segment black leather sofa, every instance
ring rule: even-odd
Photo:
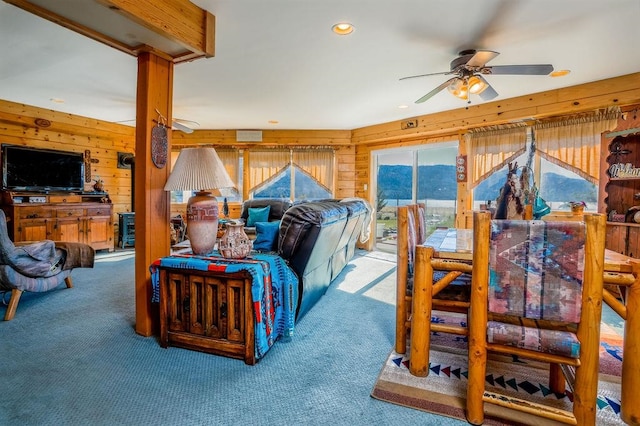
[[[249,213],[249,208],[262,208],[268,206],[270,206],[268,221],[276,221],[281,219],[286,211],[294,204],[290,199],[270,198],[257,198],[243,201],[240,218],[244,221],[245,225],[248,223]],[[247,235],[254,235],[256,231],[254,226],[245,226],[244,230]]]
[[[371,214],[370,206],[363,199],[346,199],[344,200],[326,200],[296,204],[284,212],[279,229],[278,253],[296,273],[299,279],[299,298],[296,316],[296,321],[304,316],[326,291],[332,281],[342,270],[355,254],[356,244],[363,232],[363,227],[368,227]]]

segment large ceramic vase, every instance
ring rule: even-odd
[[[218,248],[223,257],[230,258],[243,258],[249,255],[252,249],[253,242],[249,238],[245,232],[243,223],[231,222],[226,222],[226,230],[223,236],[221,237]]]
[[[208,192],[204,191],[200,191],[189,199],[187,205],[187,232],[190,242],[192,252],[197,255],[206,255],[211,253],[214,249],[216,241],[218,226],[218,204],[217,199]]]

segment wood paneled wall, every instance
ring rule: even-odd
[[[135,128],[41,108],[0,100],[0,143],[8,143],[27,146],[77,152],[90,151],[93,162],[90,163],[92,178],[98,176],[105,182],[105,187],[114,205],[114,222],[117,226],[117,213],[131,211],[131,170],[117,168],[118,152],[135,153]],[[36,124],[36,119],[45,119],[51,124],[47,127]],[[85,183],[85,189],[90,190],[94,182]]]
[[[339,198],[357,196],[374,202],[375,195],[370,192],[371,172],[371,151],[379,149],[427,144],[450,140],[461,140],[463,134],[471,128],[571,114],[617,105],[621,107],[640,104],[640,72],[621,77],[499,101],[474,105],[456,110],[417,117],[418,127],[401,130],[401,120],[352,130],[262,130],[263,141],[259,143],[236,142],[236,130],[197,130],[190,134],[174,131],[172,137],[172,149],[195,145],[203,145],[245,148],[259,147],[330,146],[336,150],[335,196]],[[0,142],[81,152],[89,149],[96,162],[91,164],[92,176],[100,175],[114,204],[114,221],[117,225],[117,213],[131,210],[131,170],[117,168],[117,152],[135,153],[135,129],[131,127],[6,101],[0,100]],[[46,128],[35,124],[36,118],[47,119],[52,124]]]
[[[114,227],[117,236],[117,213],[131,211],[131,170],[118,168],[117,163],[118,152],[135,153],[135,128],[41,108],[0,100],[0,143],[6,143],[77,152],[91,151],[91,171],[93,177],[99,176],[103,180],[114,205]],[[190,134],[174,131],[172,135],[172,149],[177,150],[184,146],[203,145],[244,148],[261,147],[328,146],[334,148],[336,153],[335,196],[341,198],[355,196],[355,148],[351,143],[351,131],[347,130],[263,130],[263,142],[258,144],[236,142],[236,130],[197,130]],[[36,125],[36,119],[44,119],[50,122],[49,128]],[[87,190],[91,189],[92,182],[86,185]]]
[[[403,120],[355,129],[352,133],[352,140],[356,148],[355,177],[355,195],[372,201],[375,196],[369,189],[372,177],[371,164],[371,151],[381,149],[395,147],[423,145],[448,140],[461,140],[464,133],[473,128],[568,115],[615,106],[623,107],[640,103],[640,73],[628,75],[586,84],[508,99],[463,107],[459,109],[416,117],[419,126],[402,130],[401,125]],[[467,205],[469,197],[465,197]]]

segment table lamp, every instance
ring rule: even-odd
[[[165,185],[164,190],[169,191],[198,191],[187,201],[187,233],[193,253],[197,255],[205,255],[211,253],[215,246],[218,227],[218,203],[216,198],[212,195],[211,191],[224,188],[236,188],[214,148],[208,147],[194,147],[181,150],[171,173]]]

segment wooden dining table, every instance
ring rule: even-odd
[[[640,406],[639,402],[640,388],[640,260],[609,250],[605,250],[603,281],[605,285],[603,293],[603,300],[625,321],[621,385],[621,417],[627,424],[640,424]],[[424,246],[432,247],[434,250],[433,259],[473,262],[473,230],[469,229],[441,228],[435,230],[425,241]],[[413,324],[428,324],[429,318],[417,318],[412,319]],[[620,288],[619,296],[614,295],[611,289]],[[415,311],[413,315],[420,315],[420,311]],[[419,283],[414,283],[414,292],[416,287]]]

